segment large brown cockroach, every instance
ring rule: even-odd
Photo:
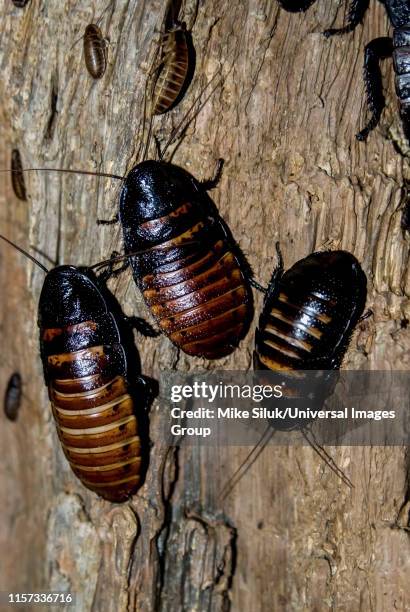
[[[22,163],[20,154],[17,149],[13,149],[11,157],[11,178],[13,190],[17,198],[23,201],[27,200],[26,188],[25,183],[24,176],[22,168]]]
[[[396,92],[399,99],[401,119],[406,138],[410,143],[410,0],[381,0],[385,7],[390,21],[393,27],[393,37],[381,37],[373,40],[365,46],[364,77],[367,96],[367,100],[371,115],[369,122],[357,135],[358,140],[365,141],[369,134],[379,123],[385,104],[380,66],[380,61],[393,56],[394,63]],[[369,6],[370,0],[352,0],[349,10],[347,26],[337,29],[329,29],[324,32],[325,37],[352,32],[362,20]],[[317,0],[278,0],[280,4],[285,10],[293,12],[306,10]]]
[[[359,263],[353,255],[345,251],[329,251],[314,253],[297,262],[284,274],[280,255],[280,264],[274,272],[266,293],[263,307],[255,337],[254,369],[277,372],[286,380],[290,397],[297,397],[303,371],[322,371],[319,385],[320,395],[316,400],[322,402],[332,392],[334,377],[331,372],[339,369],[352,333],[364,310],[366,298],[367,279]],[[309,421],[292,419],[271,419],[260,441],[224,488],[224,497],[226,497],[269,442],[275,430],[289,431],[293,429],[300,429],[306,440],[321,457],[347,484],[352,485],[318,442],[311,431],[312,440],[308,437],[306,429]]]
[[[4,398],[4,412],[6,417],[11,421],[16,421],[18,416],[19,410],[21,405],[22,395],[22,380],[21,376],[19,372],[14,372],[11,376],[8,382]]]
[[[151,115],[158,115],[163,114],[174,108],[184,96],[192,80],[195,69],[195,51],[190,30],[185,23],[178,20],[179,3],[174,0],[169,5],[165,22],[165,30],[161,38],[159,54],[159,60],[153,70],[153,77],[151,97]]]
[[[244,258],[207,192],[217,184],[222,166],[221,161],[215,178],[201,183],[185,170],[165,161],[147,160],[135,166],[126,177],[121,193],[119,220],[122,226],[125,249],[126,253],[143,252],[140,256],[131,257],[134,278],[162,332],[179,348],[189,355],[214,359],[230,354],[247,332],[253,315],[253,302],[250,284],[250,272]]]
[[[122,314],[116,301],[93,270],[109,264],[105,261],[90,267],[58,266],[49,270],[30,255],[4,237],[0,237],[22,252],[46,273],[39,302],[38,321],[40,332],[40,350],[44,373],[59,438],[64,452],[74,473],[88,489],[113,502],[122,502],[140,486],[145,467],[145,459],[141,451],[141,429],[148,397],[147,383],[139,374],[139,361],[130,331],[131,323],[146,334],[150,333],[138,318],[130,321]]]

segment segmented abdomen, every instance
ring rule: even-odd
[[[249,289],[238,262],[216,220],[203,215],[198,207],[186,202],[169,215],[142,223],[138,233],[146,238],[161,234],[167,238],[151,248],[151,255],[158,247],[164,255],[157,255],[155,263],[140,276],[139,283],[148,304],[162,331],[187,354],[215,359],[231,353],[247,331],[252,309]],[[187,242],[192,245],[188,250],[181,248]]]
[[[23,201],[27,200],[26,190],[21,157],[19,152],[17,149],[13,149],[11,159],[11,177],[13,190],[17,198]]]
[[[107,499],[118,502],[126,499],[139,484],[141,464],[140,441],[137,430],[137,421],[134,415],[134,402],[128,391],[128,386],[119,366],[124,360],[121,344],[89,346],[89,340],[98,335],[99,322],[87,321],[76,325],[42,330],[42,341],[50,399],[59,437],[65,454],[74,472],[85,486]],[[58,352],[53,352],[56,346],[61,348]],[[80,350],[69,350],[80,345]]]
[[[164,34],[162,54],[163,62],[160,67],[154,86],[152,98],[152,114],[156,115],[161,114],[169,110],[174,104],[182,90],[187,77],[189,64],[189,55],[186,34],[182,29]]]
[[[313,292],[305,299],[299,301],[295,296],[290,297],[283,287],[266,314],[264,312],[264,324],[259,327],[256,348],[256,352],[260,367],[272,370],[284,370],[309,369],[309,361],[313,359],[323,357],[329,347],[331,353],[333,348],[331,342],[332,334],[332,323],[335,313],[336,302],[325,295]]]
[[[394,50],[393,54],[396,77],[395,76],[396,91],[400,101],[401,109],[401,115],[406,136],[410,141],[410,23],[394,29],[393,39]]]
[[[98,26],[94,24],[89,24],[86,28],[84,35],[84,42],[83,40],[85,62],[87,69],[93,78],[97,79],[102,78],[106,70],[107,54],[106,43]]]

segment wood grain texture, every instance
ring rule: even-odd
[[[12,371],[19,369],[25,382],[23,404],[17,423],[2,421],[0,432],[1,449],[0,590],[67,589],[77,593],[76,609],[114,611],[249,610],[253,612],[321,610],[409,610],[408,578],[410,570],[408,472],[409,458],[402,448],[330,448],[330,452],[356,486],[351,492],[320,461],[309,447],[268,447],[222,507],[216,493],[247,454],[248,448],[167,448],[168,417],[159,400],[151,410],[151,461],[145,485],[130,503],[115,507],[82,488],[69,469],[55,433],[38,355],[36,305],[44,276],[6,246],[0,245],[1,292],[0,327],[3,352],[0,382],[3,390]],[[351,250],[361,263],[369,279],[368,305],[375,314],[360,325],[343,364],[345,368],[410,369],[409,330],[410,309],[409,242],[402,237],[400,199],[403,179],[410,176],[402,138],[391,64],[383,65],[389,106],[367,144],[356,143],[354,135],[365,123],[362,53],[366,42],[389,31],[383,5],[373,2],[364,23],[353,35],[326,41],[321,30],[344,21],[346,4],[319,0],[303,15],[285,13],[274,0],[201,0],[192,34],[197,52],[196,75],[181,105],[167,115],[154,119],[154,129],[164,142],[215,71],[220,70],[224,80],[187,131],[173,159],[202,180],[212,175],[218,157],[225,158],[224,175],[212,197],[251,263],[260,282],[266,283],[276,262],[274,243],[279,239],[287,268],[311,251],[329,248]],[[0,168],[9,168],[11,149],[19,148],[24,165],[77,168],[123,173],[132,167],[138,149],[144,102],[144,86],[165,12],[165,3],[158,0],[116,0],[99,25],[109,40],[106,75],[96,83],[86,71],[80,44],[70,48],[91,20],[102,13],[107,1],[33,0],[22,10],[4,2],[0,10],[0,119],[1,123]],[[28,248],[31,243],[54,259],[60,238],[62,263],[91,264],[122,248],[119,227],[97,228],[97,217],[109,218],[117,209],[120,184],[103,178],[30,172],[26,178],[28,203],[16,200],[7,174],[0,178],[0,231]],[[235,353],[214,363],[185,356],[164,337],[138,340],[144,373],[158,379],[160,370],[250,369],[255,318],[251,331]],[[109,284],[129,315],[150,316],[128,272]],[[186,0],[184,21],[190,22],[196,3]],[[262,297],[255,296],[258,313]]]

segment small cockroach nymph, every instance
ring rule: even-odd
[[[275,372],[285,378],[290,397],[299,397],[298,388],[305,371],[319,371],[321,376],[320,392],[316,398],[318,403],[324,402],[333,391],[335,379],[331,372],[339,369],[348,346],[351,335],[364,310],[366,298],[367,279],[359,263],[353,255],[345,251],[329,251],[314,253],[295,263],[287,272],[283,273],[282,260],[274,272],[266,293],[263,308],[255,335],[254,369]],[[347,484],[351,484],[324,449],[318,444],[311,430],[309,439],[307,431],[308,421],[272,419],[259,442],[222,491],[226,497],[269,442],[275,430],[289,431],[298,428],[312,447]]]
[[[178,20],[179,4],[174,0],[170,1],[165,21],[165,30],[161,37],[159,52],[156,64],[152,70],[151,111],[151,116],[163,114],[174,108],[184,96],[192,80],[195,69],[195,51],[190,30],[185,23]]]
[[[15,372],[10,376],[5,393],[4,398],[4,413],[7,418],[11,421],[16,421],[18,416],[22,400],[22,378],[19,372]]]
[[[11,178],[13,190],[17,198],[23,201],[27,201],[27,196],[22,163],[20,154],[17,149],[13,149],[11,157]]]
[[[38,307],[38,322],[40,333],[40,350],[44,374],[58,435],[65,455],[73,471],[86,487],[106,499],[115,502],[122,502],[138,489],[142,482],[146,467],[147,434],[146,407],[150,396],[148,382],[139,375],[139,359],[132,337],[131,327],[135,327],[147,335],[153,335],[151,330],[140,320],[126,318],[115,299],[104,284],[111,271],[98,278],[92,269],[111,265],[111,260],[89,268],[64,265],[49,270],[22,249],[1,235],[1,238],[22,252],[46,273]]]
[[[410,2],[406,0],[381,0],[385,7],[393,29],[393,37],[381,37],[373,40],[365,46],[364,75],[368,106],[372,115],[367,125],[357,134],[358,140],[366,140],[369,134],[379,123],[385,104],[380,63],[384,59],[393,57],[395,76],[396,93],[399,100],[400,110],[404,133],[410,143]],[[363,19],[368,8],[370,0],[353,0],[350,5],[347,25],[339,29],[329,29],[324,32],[325,37],[352,32]],[[314,1],[298,0],[278,0],[281,6],[286,10],[294,12],[307,10]]]
[[[85,65],[90,75],[95,79],[99,79],[103,77],[105,73],[107,65],[107,41],[103,36],[101,30],[97,24],[88,24],[83,37],[83,46]]]
[[[99,25],[105,14],[112,5],[112,1],[110,1],[99,17],[96,23],[91,23],[86,26],[84,34],[81,38],[74,42],[72,46],[75,46],[79,40],[83,39],[83,49],[85,65],[90,75],[95,79],[101,79],[105,74],[107,66],[107,56],[108,40],[103,35]]]

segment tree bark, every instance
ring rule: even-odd
[[[356,486],[350,492],[308,447],[268,447],[222,506],[215,493],[249,452],[247,448],[166,447],[169,416],[158,398],[150,413],[150,465],[144,486],[128,503],[113,506],[84,489],[68,467],[55,432],[42,375],[37,339],[36,306],[44,275],[14,251],[2,243],[0,325],[2,342],[1,389],[14,369],[21,371],[25,383],[22,409],[15,424],[2,417],[0,481],[3,499],[0,526],[0,591],[69,590],[77,594],[76,610],[200,611],[409,610],[408,579],[410,567],[408,475],[409,458],[405,449],[384,447],[340,447],[328,449]],[[368,305],[374,315],[359,325],[344,362],[345,369],[410,369],[410,340],[407,325],[410,315],[409,238],[403,238],[400,228],[401,187],[410,174],[401,132],[390,62],[384,68],[388,106],[380,125],[363,145],[353,137],[366,119],[362,73],[363,48],[368,41],[391,32],[383,5],[373,2],[363,24],[352,35],[326,40],[320,32],[345,18],[345,3],[318,1],[304,14],[288,14],[273,0],[200,0],[192,35],[197,53],[196,74],[186,97],[174,111],[155,120],[154,128],[163,143],[217,70],[223,79],[187,130],[173,160],[202,180],[212,175],[218,157],[226,160],[221,182],[211,195],[250,261],[257,279],[266,285],[276,261],[275,243],[279,239],[286,267],[315,250],[344,248],[356,254],[368,277]],[[166,9],[161,0],[116,0],[104,14],[100,26],[110,40],[106,75],[94,82],[84,67],[81,41],[74,45],[88,23],[98,20],[108,1],[30,1],[24,10],[5,1],[1,9],[0,81],[1,168],[8,168],[12,147],[20,150],[25,167],[75,168],[123,174],[136,162],[144,102],[145,85]],[[117,211],[120,186],[117,181],[87,176],[33,172],[26,175],[28,202],[17,201],[5,174],[0,192],[0,231],[26,248],[33,245],[53,260],[61,240],[61,262],[88,266],[122,248],[119,227],[96,227],[96,218],[109,218]],[[144,374],[157,379],[163,370],[250,369],[256,318],[249,334],[232,355],[213,364],[181,354],[165,337],[146,339],[136,336]],[[109,285],[127,313],[150,318],[128,271]],[[195,12],[195,1],[185,0],[184,12],[187,23]],[[260,312],[262,297],[255,295],[255,312]]]

